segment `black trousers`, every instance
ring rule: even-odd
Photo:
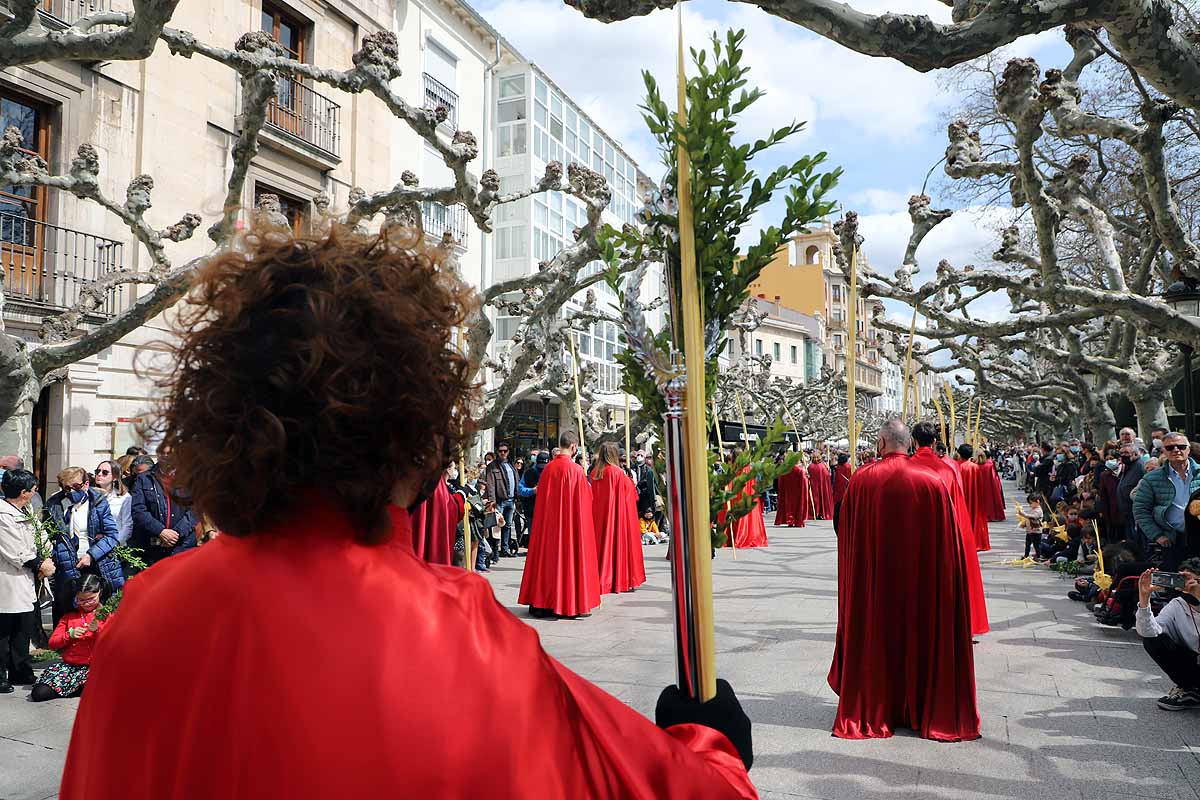
[[[838,532],[840,520],[840,514],[841,502],[834,504],[832,520],[835,536]]]
[[[1143,644],[1148,654],[1170,679],[1179,687],[1188,691],[1200,691],[1200,666],[1196,653],[1179,644],[1164,633],[1155,637],[1143,639]]]
[[[32,609],[27,612],[0,614],[0,670],[11,679],[22,679],[32,675],[32,663],[30,655],[30,633],[34,624],[34,613]]]

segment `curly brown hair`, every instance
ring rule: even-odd
[[[251,231],[233,248],[200,267],[175,326],[174,365],[162,383],[165,395],[158,424],[177,471],[176,483],[189,489],[193,501],[225,534],[248,536],[263,528],[277,513],[270,500],[305,493],[332,492],[359,532],[356,540],[366,543],[386,542],[392,531],[386,508],[398,482],[418,482],[437,474],[472,433],[469,410],[477,391],[467,359],[451,347],[451,335],[478,305],[477,295],[442,263],[439,250],[416,249],[411,229],[365,236],[337,226],[324,235],[296,238],[276,230]]]

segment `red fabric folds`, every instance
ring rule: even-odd
[[[776,517],[774,522],[775,526],[804,527],[808,518],[807,475],[798,464],[793,470],[778,478],[778,491]]]
[[[757,496],[754,479],[746,483],[742,492],[742,496],[756,496],[754,504],[749,513],[737,520],[733,526],[733,544],[738,548],[767,547],[768,543],[765,527],[762,498]],[[718,526],[725,526],[726,513],[723,509],[718,516]],[[742,471],[744,475],[750,471],[750,467],[746,466]],[[731,546],[727,536],[725,547]]]
[[[1001,481],[993,460],[989,458],[980,469],[986,477],[984,481],[987,489],[986,494],[987,501],[985,509],[985,515],[988,522],[1001,522],[1006,520],[1005,503]]]
[[[609,465],[605,468],[601,477],[592,479],[592,507],[601,593],[617,593],[629,591],[644,583],[646,579],[641,542],[640,526],[637,514],[637,491],[632,481],[620,468]]]
[[[843,502],[847,491],[852,472],[849,463],[839,464],[834,471],[834,478],[832,490],[833,500],[835,504]]]
[[[808,465],[807,470],[812,497],[813,512],[811,518],[822,520],[832,519],[833,507],[833,500],[831,474],[828,465],[823,462],[813,462]]]
[[[600,604],[600,588],[592,505],[592,492],[583,469],[572,461],[569,454],[564,453],[553,459],[544,469],[539,480],[533,530],[537,534],[531,537],[519,594],[519,604],[551,610],[562,616],[575,616],[588,613]]]
[[[965,599],[969,604],[972,634],[979,635],[987,633],[990,629],[986,606],[986,601],[978,555],[975,549],[975,541],[971,515],[967,506],[962,486],[961,476],[954,462],[943,460],[929,447],[919,447],[912,458],[913,462],[939,475],[950,494],[955,526],[963,546],[968,592]]]
[[[407,548],[408,516],[399,510],[393,515],[396,543],[369,547],[353,543],[351,524],[334,504],[317,501],[290,514],[272,529],[250,539],[227,536],[152,567],[128,582],[121,608],[100,638],[76,719],[61,788],[63,800],[252,800],[260,797],[311,800],[399,795],[421,798],[638,798],[755,798],[756,792],[727,738],[716,732],[685,725],[665,731],[544,653],[536,632],[499,605],[487,580],[462,570],[423,563]],[[521,741],[523,768],[496,771],[493,758],[463,758],[463,753],[489,753],[506,741]],[[498,694],[486,676],[520,674]],[[369,648],[370,658],[346,658],[347,641]]]
[[[967,507],[970,512],[976,551],[990,551],[990,540],[986,510],[986,499],[985,495],[988,490],[982,470],[975,462],[968,460],[953,460],[960,473]]]
[[[923,738],[955,742],[979,737],[969,610],[961,600],[967,596],[965,553],[954,520],[949,493],[938,474],[910,461],[906,455],[893,453],[856,471],[841,510],[841,528],[838,540],[838,629],[828,685],[840,696],[833,734],[842,738],[890,737],[897,726],[910,728]]]
[[[460,516],[459,505],[450,493],[444,475],[438,482],[433,494],[411,512],[412,546],[414,553],[420,558],[430,563],[450,565],[457,526]]]

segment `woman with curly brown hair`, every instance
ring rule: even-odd
[[[700,706],[665,691],[658,710],[664,730],[565,668],[542,650],[536,632],[500,606],[486,580],[453,567],[427,564],[414,556],[408,513],[469,435],[469,407],[475,396],[471,365],[450,347],[451,334],[475,306],[475,295],[432,255],[413,251],[419,231],[364,236],[338,229],[320,238],[296,239],[279,232],[255,232],[201,268],[179,317],[175,367],[164,388],[163,443],[194,502],[224,534],[205,546],[158,563],[129,581],[121,605],[95,650],[88,688],[78,711],[61,789],[63,800],[378,797],[598,798],[755,797],[746,770],[752,758],[749,722],[724,681],[717,699]],[[489,760],[471,757],[509,740],[522,742],[524,769],[496,771]],[[498,695],[480,675],[521,674],[523,678]]]

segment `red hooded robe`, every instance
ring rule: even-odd
[[[748,480],[742,492],[742,496],[755,496],[754,503],[748,513],[736,521],[733,526],[733,544],[738,548],[766,547],[768,543],[765,528],[762,499],[756,495],[754,480]],[[723,509],[718,516],[718,525],[724,527],[726,518],[726,513]],[[750,472],[750,465],[742,470],[743,474]],[[731,546],[727,536],[725,547]]]
[[[573,462],[569,453],[561,453],[544,468],[539,480],[533,530],[537,532],[530,540],[519,596],[519,604],[550,610],[561,616],[575,616],[588,613],[600,604],[600,589],[592,506],[592,492],[583,469]]]
[[[805,522],[809,517],[806,513],[808,505],[807,475],[801,466],[797,465],[788,473],[778,478],[779,492],[775,522],[775,526],[805,527]]]
[[[986,515],[987,522],[1003,522],[1006,518],[1003,491],[1001,481],[993,460],[989,458],[981,469],[989,478],[984,482],[988,484]]]
[[[646,581],[642,550],[640,527],[637,512],[637,491],[631,479],[618,467],[606,464],[601,477],[592,479],[592,506],[601,593],[617,593],[630,591]]]
[[[545,654],[535,632],[498,603],[487,580],[462,570],[423,563],[408,546],[408,514],[395,510],[392,542],[374,547],[353,543],[354,527],[335,504],[314,500],[252,538],[222,536],[200,548],[159,563],[128,582],[120,609],[101,636],[75,722],[61,787],[62,800],[306,800],[390,796],[422,798],[753,798],[757,794],[727,737],[698,725],[677,725],[665,731]],[[486,753],[509,739],[522,742],[522,756],[537,767],[496,771],[492,760],[467,758],[462,753]],[[478,677],[514,672],[523,676],[499,693]],[[347,658],[347,642],[368,648],[365,658]]]
[[[852,473],[849,461],[838,465],[834,471],[833,485],[832,490],[833,501],[835,505],[842,502],[844,500]]]
[[[985,493],[987,489],[981,468],[974,461],[953,459],[952,463],[957,467],[961,475],[966,503],[971,515],[976,551],[987,551],[991,549],[987,518]]]
[[[924,738],[953,742],[978,738],[980,722],[977,710],[969,612],[962,600],[967,594],[965,553],[954,521],[949,492],[938,474],[913,463],[905,454],[893,453],[856,471],[841,510],[841,528],[838,541],[838,623],[834,657],[828,680],[840,700],[832,733],[841,738],[889,738],[897,727],[908,727]]]
[[[967,582],[972,631],[973,635],[982,635],[990,630],[979,560],[976,550],[972,520],[963,492],[961,476],[953,463],[948,463],[936,454],[931,447],[919,447],[912,458],[913,462],[938,474],[949,491],[954,515],[955,526],[959,533],[964,549]]]
[[[412,544],[415,554],[429,563],[451,565],[452,551],[456,537],[457,525],[460,518],[459,503],[455,501],[447,486],[444,475],[438,482],[434,492],[411,513]]]
[[[810,487],[812,493],[813,519],[827,520],[832,518],[833,504],[831,473],[828,465],[823,462],[811,462],[807,469]]]

